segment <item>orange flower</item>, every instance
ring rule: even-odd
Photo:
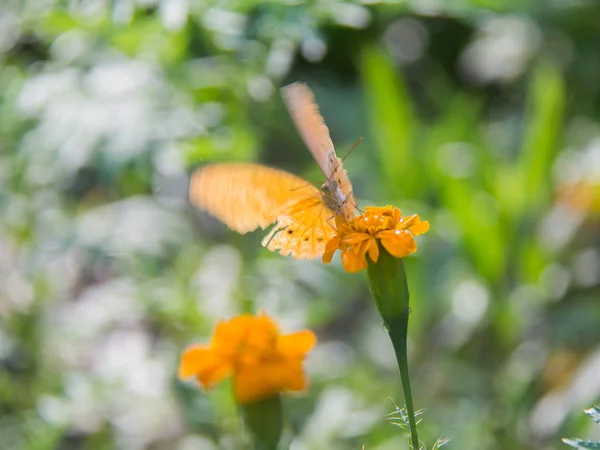
[[[559,201],[574,210],[582,212],[593,213],[600,212],[600,183],[582,179],[574,182],[566,183],[559,187],[558,196]]]
[[[429,228],[429,221],[422,222],[417,214],[402,218],[400,209],[391,206],[381,207],[372,207],[367,207],[364,214],[355,218],[350,222],[346,223],[338,216],[336,217],[337,227],[337,234],[327,244],[322,259],[324,263],[330,263],[336,250],[340,249],[342,253],[342,260],[345,270],[349,272],[357,272],[368,267],[366,255],[375,263],[379,259],[379,253],[378,240],[391,255],[397,258],[408,256],[416,251],[416,243],[413,237],[425,233]]]
[[[232,376],[234,395],[239,403],[245,404],[268,398],[282,391],[300,391],[306,387],[307,381],[302,369],[302,364],[305,354],[316,344],[316,337],[309,329],[286,335],[280,334],[274,321],[265,314],[254,316],[246,314],[217,324],[211,342],[207,345],[193,345],[183,353],[179,368],[179,378],[186,379],[194,376],[204,388],[209,389],[227,377]]]

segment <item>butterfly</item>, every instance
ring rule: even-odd
[[[281,88],[282,96],[300,135],[320,167],[326,178],[320,189],[304,179],[284,171],[258,164],[248,163],[220,163],[203,166],[192,174],[189,192],[191,202],[222,221],[230,228],[242,234],[275,224],[262,241],[262,245],[273,251],[278,251],[283,255],[290,255],[296,259],[309,259],[321,256],[324,252],[327,241],[335,235],[335,219],[337,215],[346,222],[354,218],[356,203],[351,184],[340,160],[337,156],[327,127],[319,111],[312,92],[306,84],[297,82]]]

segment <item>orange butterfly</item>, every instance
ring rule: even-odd
[[[329,133],[308,86],[302,83],[295,83],[281,89],[282,95],[299,133],[327,178],[320,190],[305,180],[289,173],[262,165],[247,163],[226,163],[209,165],[196,170],[192,175],[190,187],[190,199],[197,206],[218,218],[230,228],[243,234],[259,227],[265,228],[274,223],[274,227],[262,241],[262,245],[273,251],[279,250],[282,255],[289,255],[297,259],[317,258],[324,253],[326,242],[335,235],[334,221],[329,220],[339,215],[349,222],[354,216],[356,204],[351,185],[341,159],[337,157]]]

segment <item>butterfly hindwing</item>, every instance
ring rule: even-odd
[[[323,255],[327,241],[335,235],[333,224],[334,213],[326,207],[322,201],[316,202],[307,199],[294,204],[280,215],[277,223],[268,235],[263,239],[262,244],[272,251],[279,250],[283,256],[290,254],[297,259],[308,259]]]

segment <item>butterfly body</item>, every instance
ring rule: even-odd
[[[352,192],[344,193],[337,180],[332,178],[324,182],[321,187],[321,196],[327,208],[334,212],[334,215],[342,215],[347,222],[352,219],[354,206],[349,202],[353,201]]]
[[[282,89],[282,94],[298,130],[327,178],[320,189],[299,177],[283,171],[258,164],[242,163],[228,163],[207,165],[196,170],[192,176],[190,186],[190,199],[199,208],[205,210],[223,222],[230,228],[241,234],[275,224],[261,243],[269,249],[297,259],[306,259],[318,257],[324,253],[326,244],[335,234],[335,216],[342,216],[345,221],[351,220],[354,215],[356,203],[348,176],[335,152],[328,130],[319,113],[311,92],[305,84],[295,83]]]

